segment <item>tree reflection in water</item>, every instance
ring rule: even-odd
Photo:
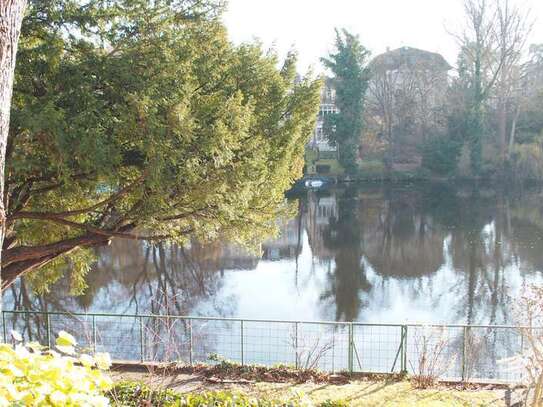
[[[270,301],[280,304],[301,302],[314,304],[294,316],[289,308],[279,316],[285,319],[329,319],[386,322],[422,319],[433,322],[497,324],[510,322],[510,301],[524,281],[540,282],[543,265],[543,203],[540,189],[491,188],[479,185],[424,184],[356,185],[298,195],[299,213],[291,220],[277,220],[282,235],[262,242],[260,255],[223,241],[205,245],[194,241],[183,247],[172,244],[151,244],[119,240],[97,252],[99,259],[88,276],[88,288],[84,296],[69,296],[69,278],[61,279],[47,294],[34,295],[22,279],[4,295],[5,309],[24,309],[73,311],[84,310],[120,313],[203,314],[218,316],[240,316],[256,310],[263,319],[269,317]],[[271,282],[278,292],[271,292]]]
[[[361,307],[360,292],[367,292],[371,289],[371,285],[366,278],[362,261],[363,249],[363,226],[358,216],[358,201],[355,187],[350,187],[343,191],[338,199],[337,210],[329,219],[329,225],[322,230],[324,244],[334,255],[335,268],[328,276],[330,288],[323,293],[322,300],[334,299],[336,311],[336,320],[345,320],[350,321],[357,320]]]

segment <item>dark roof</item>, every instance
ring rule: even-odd
[[[432,52],[410,47],[404,47],[389,51],[388,51],[375,57],[369,64],[369,68],[372,70],[384,70],[386,71],[399,69],[401,67],[413,68],[417,67],[421,68],[445,71],[452,69],[442,55]]]

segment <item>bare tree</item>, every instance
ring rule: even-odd
[[[394,143],[395,139],[393,131],[395,124],[396,115],[394,113],[396,102],[394,90],[398,85],[398,72],[392,72],[372,70],[372,74],[368,89],[367,108],[366,115],[367,117],[366,122],[372,127],[376,128],[387,145],[387,150],[385,158],[385,164],[390,171],[393,160]]]
[[[439,378],[443,376],[451,366],[454,360],[448,349],[450,345],[450,340],[446,327],[440,327],[424,326],[416,329],[414,339],[415,360],[414,364],[409,360],[413,374],[412,382],[416,388],[427,388],[433,386]]]
[[[512,113],[509,140],[508,145],[507,158],[510,159],[516,139],[517,124],[522,113],[533,111],[539,112],[543,95],[543,44],[538,45],[534,44],[530,46],[528,61],[524,63],[514,70],[512,78],[513,83],[509,99],[511,106]]]
[[[507,101],[510,95],[515,68],[520,60],[530,28],[528,13],[522,13],[519,7],[510,4],[510,0],[464,0],[464,7],[466,22],[465,28],[458,33],[452,33],[461,47],[465,63],[467,64],[471,91],[468,108],[471,151],[470,150],[472,171],[476,174],[480,172],[482,160],[482,151],[483,121],[485,105],[496,88],[498,97],[498,133],[501,162],[505,162],[507,147]]]
[[[520,354],[500,361],[509,371],[520,373],[526,387],[525,394],[525,405],[535,407],[543,405],[543,294],[543,288],[534,285],[532,286],[524,286],[521,292],[523,293],[515,302],[515,314],[518,330],[523,340],[523,346]]]
[[[501,69],[497,84],[498,137],[500,152],[500,159],[502,167],[507,158],[507,121],[508,105],[511,101],[515,87],[518,82],[519,65],[532,24],[529,20],[529,12],[523,13],[518,6],[511,4],[510,0],[496,0],[496,12],[497,18],[495,35],[498,46],[498,64],[497,69]]]
[[[458,33],[453,34],[460,46],[470,80],[470,86],[471,92],[468,109],[469,115],[470,145],[470,154],[472,171],[477,174],[481,171],[484,103],[488,99],[490,90],[496,82],[500,69],[495,66],[496,45],[495,36],[495,26],[496,12],[490,5],[489,0],[464,0],[464,7],[466,26]]]
[[[411,48],[401,48],[379,56],[370,64],[371,76],[368,88],[366,119],[369,132],[376,131],[388,145],[384,163],[390,170],[395,158],[395,151],[401,143],[403,147],[410,144],[416,145],[424,142],[431,130],[435,129],[439,121],[436,113],[443,100],[447,83],[447,72],[450,67],[440,55]]]
[[[0,260],[1,258],[1,249],[3,242],[6,217],[4,203],[4,186],[5,174],[4,174],[6,150],[9,128],[11,102],[18,41],[20,34],[22,21],[26,7],[26,0],[0,0]]]

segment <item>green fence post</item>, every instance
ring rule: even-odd
[[[403,324],[402,329],[402,338],[403,340],[401,350],[402,348],[402,364],[401,362],[402,368],[402,372],[400,373],[406,374],[407,372],[407,344],[408,326]]]
[[[404,342],[405,336],[404,327],[403,324],[400,328],[400,344],[399,348],[400,360],[400,373],[403,373],[404,369]]]
[[[189,324],[188,326],[189,330],[189,362],[192,367],[193,363],[193,338],[192,323],[192,319],[190,319],[188,320]]]
[[[244,322],[242,319],[240,322],[240,336],[241,354],[241,364],[243,367],[244,363]]]
[[[467,325],[466,327],[465,325],[463,328],[463,334],[462,351],[461,372],[461,377],[463,383],[466,379],[466,359],[467,335],[469,334]]]
[[[299,364],[298,345],[298,322],[295,322],[294,328],[295,342],[294,344],[295,348],[295,368],[297,369],[299,368]]]
[[[5,315],[5,311],[2,311],[2,319],[3,335],[3,339],[4,343],[7,343],[7,331]]]
[[[335,373],[335,326],[332,330],[332,373]]]
[[[141,363],[143,363],[145,359],[145,353],[144,334],[144,330],[143,317],[140,316],[139,318],[140,332],[140,359]]]
[[[520,354],[523,355],[524,353],[524,329],[521,329],[520,332]],[[524,378],[524,370],[521,370],[520,376],[521,382]]]
[[[51,347],[51,330],[50,315],[47,311],[46,316],[46,337],[47,345],[50,350]]]
[[[97,337],[96,326],[95,315],[92,315],[92,332],[93,340],[92,338],[93,344],[93,353],[96,354],[97,348]]]
[[[348,368],[350,373],[353,373],[353,324],[351,321],[348,326],[349,341],[348,352]]]

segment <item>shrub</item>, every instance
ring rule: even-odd
[[[115,385],[107,394],[108,397],[114,406],[115,405],[130,407],[136,407],[141,406],[144,402],[153,406],[173,406],[180,403],[181,397],[179,394],[169,389],[165,389],[153,390],[143,383],[133,382],[122,382]]]
[[[424,145],[422,151],[422,166],[430,171],[439,175],[446,176],[453,175],[456,171],[462,148],[462,144],[458,140],[446,137],[435,137],[427,141]]]
[[[350,404],[346,401],[342,400],[326,400],[319,405],[319,407],[348,407],[349,405]]]
[[[511,156],[511,159],[513,170],[518,177],[525,178],[536,179],[540,180],[543,179],[543,147],[541,141],[525,144],[518,144],[514,146]]]
[[[109,378],[103,371],[109,368],[110,362],[108,354],[98,354],[94,356],[83,354],[77,356],[75,350],[76,343],[74,338],[66,332],[61,331],[56,341],[56,350],[48,349],[37,343],[21,344],[21,336],[17,333],[12,331],[12,335],[17,345],[0,344],[0,406],[108,406],[108,399],[102,395],[112,386]]]
[[[447,370],[454,359],[446,352],[449,344],[448,332],[445,328],[439,327],[424,326],[415,329],[414,342],[415,352],[417,356],[415,363],[410,362],[413,373],[411,381],[415,388],[424,389],[434,386],[437,381]]]
[[[381,175],[384,173],[385,169],[383,162],[380,160],[362,160],[360,163],[360,173],[363,175]]]
[[[304,404],[297,397],[286,401],[267,399],[256,399],[240,393],[232,393],[223,391],[221,392],[214,392],[199,394],[191,394],[184,396],[179,406],[193,407],[206,406],[229,407],[300,407]]]
[[[543,405],[543,329],[540,327],[543,326],[543,288],[536,285],[525,286],[521,289],[522,294],[515,302],[514,311],[516,322],[520,335],[522,336],[524,345],[521,353],[512,357],[501,360],[500,363],[504,365],[505,369],[515,373],[520,374],[526,388],[524,405],[532,407],[539,407]]]
[[[178,407],[198,407],[203,406],[226,407],[296,407],[304,405],[299,397],[294,397],[288,400],[256,399],[241,393],[237,393],[226,391],[181,394],[169,389],[161,389],[153,390],[143,383],[127,382],[123,382],[118,384],[108,392],[108,396],[113,405],[126,407],[149,406]]]

